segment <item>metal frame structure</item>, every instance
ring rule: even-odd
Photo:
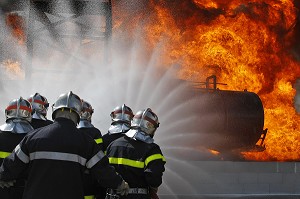
[[[32,60],[34,48],[34,40],[38,37],[38,33],[42,31],[47,30],[51,36],[53,38],[58,41],[66,37],[70,37],[70,35],[62,35],[56,31],[56,27],[66,22],[71,22],[75,19],[82,16],[87,15],[97,15],[105,17],[105,30],[99,35],[89,36],[89,40],[103,40],[105,43],[105,47],[108,48],[108,44],[112,35],[112,7],[111,0],[93,0],[89,1],[85,0],[28,0],[28,17],[26,30],[27,34],[26,46],[27,48],[27,58],[28,58],[25,69],[25,78],[30,80],[32,71]],[[53,22],[48,17],[47,13],[59,18],[59,21]],[[43,24],[43,28],[36,29],[35,24],[36,20]],[[80,29],[87,29],[86,24],[81,24],[77,23],[76,25],[81,26]],[[72,35],[72,37],[82,39],[82,35]],[[64,9],[66,4],[70,5],[70,9]],[[105,50],[106,55],[102,57],[107,58],[108,49]],[[66,17],[62,14],[70,14],[70,17]]]

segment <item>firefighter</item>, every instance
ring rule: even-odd
[[[111,117],[111,126],[109,127],[108,134],[107,132],[104,136],[103,134],[103,142],[104,152],[110,143],[116,139],[121,137],[125,135],[125,134],[130,128],[131,121],[133,117],[133,113],[132,109],[124,104],[123,105],[115,107],[111,113],[110,115]]]
[[[28,98],[28,100],[32,105],[32,118],[31,125],[32,125],[34,129],[40,128],[53,123],[52,121],[47,119],[47,112],[49,105],[47,98],[38,93],[35,93]]]
[[[23,171],[28,170],[28,177],[23,196],[23,199],[64,199],[69,198],[76,199],[80,199],[84,198],[82,176],[85,168],[88,168],[91,175],[105,186],[114,189],[121,195],[126,195],[129,189],[128,185],[109,163],[107,156],[103,153],[93,139],[81,132],[77,127],[80,117],[82,106],[81,99],[71,91],[60,95],[52,107],[52,115],[53,123],[44,127],[36,129],[27,134],[14,150],[12,154],[4,159],[0,169],[0,185],[7,186],[9,182],[18,178]]]
[[[3,161],[3,159],[11,154],[14,149],[24,137],[27,133],[33,130],[33,128],[30,124],[32,107],[30,103],[26,100],[21,97],[19,99],[15,99],[9,102],[9,103],[5,110],[6,123],[0,126],[0,166]],[[25,172],[23,176],[22,176],[16,181],[15,186],[8,188],[0,188],[0,199],[21,199],[23,193],[25,182]]]
[[[132,120],[130,130],[122,137],[117,139],[110,144],[107,149],[107,154],[110,164],[114,166],[119,174],[121,174],[124,179],[130,185],[129,194],[126,196],[121,198],[131,199],[148,198],[158,198],[157,195],[158,188],[161,184],[166,161],[159,146],[155,143],[153,138],[156,130],[159,126],[158,116],[149,108],[136,112]],[[107,198],[113,198],[116,194],[114,190],[108,188]]]
[[[81,114],[79,123],[77,127],[78,128],[83,132],[87,134],[94,139],[101,149],[102,151],[103,147],[102,145],[103,143],[102,134],[100,130],[93,125],[91,120],[94,112],[94,110],[89,102],[82,100],[82,112]]]
[[[103,137],[103,143],[102,148],[103,146],[103,151],[105,151],[108,145],[113,141],[118,138],[122,137],[130,128],[130,123],[133,116],[133,113],[130,107],[129,107],[124,104],[120,105],[122,106],[116,106],[113,110],[110,115],[111,117],[111,125],[109,128],[108,133],[104,134]],[[103,187],[97,187],[98,193],[96,194],[96,198],[99,199],[104,199],[106,196],[106,189],[101,188]]]
[[[94,112],[94,110],[90,103],[84,100],[82,100],[82,112],[80,118],[79,125],[78,123],[77,128],[81,130],[84,133],[88,135],[95,140],[95,141],[101,149],[102,151],[103,147],[102,144],[103,144],[101,131],[92,124],[92,116]],[[84,191],[85,199],[93,198],[97,195],[99,195],[101,191],[105,193],[106,189],[102,188],[98,183],[96,180],[95,181],[86,169],[84,176],[83,175],[84,185]]]

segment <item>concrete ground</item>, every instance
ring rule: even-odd
[[[163,177],[163,183],[159,189],[158,193],[161,199],[228,199],[230,198],[237,199],[300,199],[300,162],[255,162],[215,161],[176,161],[168,160],[167,170]]]

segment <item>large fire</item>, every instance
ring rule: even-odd
[[[124,26],[129,30],[134,30],[140,18],[142,30],[140,30],[150,52],[163,41],[163,52],[161,56],[161,67],[179,66],[178,77],[182,79],[198,82],[213,74],[217,76],[220,82],[227,83],[226,87],[220,87],[220,89],[240,91],[246,89],[253,92],[258,93],[263,102],[265,113],[265,126],[268,130],[265,142],[266,151],[260,152],[250,152],[244,153],[245,159],[250,160],[267,161],[271,160],[282,161],[300,160],[300,115],[296,113],[294,106],[294,99],[296,92],[294,85],[296,81],[300,76],[300,65],[292,51],[296,36],[295,29],[297,21],[297,10],[292,0],[255,0],[251,1],[239,0],[188,0],[176,1],[152,0],[143,4],[143,10],[138,11],[126,10],[126,4],[118,3],[114,6],[114,31],[123,30]]]
[[[216,75],[219,81],[227,84],[227,86],[220,86],[220,89],[240,91],[246,89],[259,95],[263,102],[265,114],[265,126],[268,130],[265,142],[266,151],[261,152],[247,152],[243,154],[246,160],[268,161],[272,160],[281,161],[291,161],[300,160],[300,115],[295,111],[294,100],[296,93],[294,86],[300,75],[300,69],[299,54],[295,53],[295,47],[296,37],[295,28],[298,22],[297,17],[298,11],[293,0],[254,0],[250,1],[242,0],[188,0],[174,1],[158,0],[125,2],[118,0],[113,2],[113,14],[114,32],[133,32],[128,36],[135,37],[141,35],[149,55],[158,46],[163,47],[160,57],[160,67],[178,66],[178,78],[196,82],[203,81],[207,76]],[[136,29],[143,34],[133,34]],[[132,39],[127,37],[125,41]],[[20,42],[24,40],[21,36]]]

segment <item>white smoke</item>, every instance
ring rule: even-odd
[[[52,39],[48,31],[43,29],[43,25],[35,21],[35,30],[40,30],[36,35],[34,42],[30,79],[9,80],[6,75],[2,74],[0,93],[1,98],[0,105],[1,124],[5,122],[4,111],[10,100],[21,97],[26,98],[37,92],[46,97],[52,105],[60,94],[71,91],[91,104],[95,111],[92,118],[92,123],[105,135],[111,123],[110,113],[115,107],[124,104],[132,108],[134,113],[143,109],[150,108],[158,115],[160,126],[155,135],[155,140],[162,148],[166,157],[176,157],[178,151],[190,154],[195,154],[195,158],[211,158],[211,153],[206,149],[201,147],[195,148],[189,144],[191,140],[203,143],[206,138],[199,140],[198,123],[194,121],[197,115],[192,113],[196,105],[194,101],[189,101],[190,97],[186,92],[190,89],[190,85],[175,78],[176,67],[164,67],[169,69],[165,70],[160,67],[160,57],[164,42],[163,37],[151,53],[146,48],[146,39],[136,31],[136,38],[132,41],[123,41],[127,32],[114,32],[109,47],[105,46],[102,40],[93,40],[89,38],[73,38],[82,31],[72,21],[58,25],[56,29],[59,34],[68,35],[68,37],[62,37],[57,40]],[[26,46],[20,46],[15,42],[8,42],[10,30],[5,25],[4,21],[1,21],[1,30],[6,32],[0,36],[1,48],[10,46],[10,51],[1,53],[7,57],[18,60],[22,64],[23,70],[26,70]],[[104,18],[81,18],[75,22],[99,26]],[[59,22],[55,16],[47,15],[54,22]],[[97,32],[90,30],[86,35],[96,34]],[[48,118],[51,119],[51,106],[48,111]],[[186,139],[182,139],[183,135]]]
[[[54,41],[46,30],[36,33],[37,37],[34,40],[33,56],[31,65],[32,69],[29,79],[10,80],[7,75],[2,73],[0,92],[1,94],[1,119],[1,123],[5,122],[4,111],[10,100],[21,97],[26,98],[37,92],[46,97],[52,105],[60,94],[72,91],[83,99],[91,103],[95,111],[92,120],[93,124],[100,129],[103,134],[105,134],[110,125],[110,114],[114,107],[121,105],[124,103],[130,107],[135,112],[142,109],[151,108],[158,116],[161,123],[161,130],[172,121],[164,121],[164,115],[167,115],[172,108],[171,106],[176,106],[181,103],[176,99],[182,97],[181,93],[187,85],[176,80],[172,66],[167,72],[157,67],[161,48],[159,43],[151,56],[145,56],[144,38],[140,36],[132,43],[123,40],[125,32],[119,33],[114,33],[109,47],[105,47],[103,41],[99,41],[86,38],[81,39],[69,37],[62,38],[58,41]],[[1,17],[1,31],[6,34],[1,34],[0,40],[2,49],[6,46],[10,46],[10,51],[2,53],[2,57],[8,58],[19,61],[25,71],[26,60],[26,46],[20,46],[15,42],[7,42],[12,39],[10,31]],[[78,35],[80,30],[74,23],[68,22],[56,26],[56,30],[61,34],[72,36]],[[100,25],[103,18],[96,19],[94,15],[91,19],[87,18],[81,18],[76,22],[95,25],[95,22]],[[39,22],[35,22],[35,29],[42,30],[43,26]],[[55,17],[48,15],[49,19],[57,21]],[[51,119],[51,106],[48,113],[48,118]],[[86,32],[86,34],[95,34],[92,32]],[[157,137],[161,134],[158,129]],[[175,112],[174,115],[180,115]],[[171,119],[175,121],[180,119]]]

